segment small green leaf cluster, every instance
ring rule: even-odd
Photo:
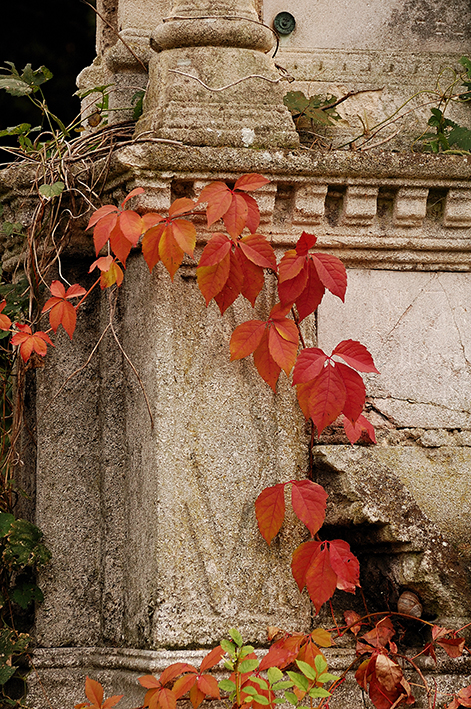
[[[451,103],[466,103],[471,101],[471,59],[462,56],[459,63],[464,67],[465,71],[455,79],[445,94],[441,96],[438,106],[431,109],[431,115],[427,123],[434,131],[427,131],[419,139],[425,152],[437,153],[442,152],[471,152],[471,130],[457,123],[446,116],[446,111]],[[466,92],[456,93],[456,89],[462,86],[466,87]]]
[[[11,95],[16,97],[29,95],[37,92],[40,86],[53,77],[53,74],[44,65],[34,71],[30,63],[28,63],[20,74],[13,62],[6,61],[5,63],[10,67],[2,69],[8,73],[5,75],[0,75],[0,87],[6,91]]]
[[[270,707],[287,702],[297,707],[304,698],[326,698],[332,694],[320,685],[339,679],[338,677],[329,673],[326,660],[321,654],[316,656],[313,667],[305,661],[296,660],[296,665],[300,671],[287,671],[288,680],[277,666],[269,667],[266,671],[266,678],[261,676],[259,668],[260,662],[255,654],[254,647],[250,645],[244,645],[242,637],[237,629],[231,629],[229,633],[232,640],[222,640],[220,644],[229,657],[224,663],[225,669],[232,672],[230,679],[224,679],[219,682],[219,688],[223,691],[228,693],[230,701],[237,706],[256,704]],[[275,694],[282,692],[281,697]]]
[[[314,123],[325,125],[332,125],[341,118],[332,104],[336,104],[337,98],[332,95],[326,97],[316,94],[308,98],[300,91],[287,92],[283,99],[284,103],[293,115],[298,131],[310,126]]]

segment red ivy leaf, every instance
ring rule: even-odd
[[[375,366],[371,355],[368,351],[366,347],[359,342],[351,340],[347,340],[339,343],[332,352],[332,356],[337,355],[341,357],[349,365],[359,371],[364,372],[370,372],[379,373]]]
[[[301,480],[296,482],[292,483],[292,506],[294,511],[298,517],[308,528],[313,537],[324,523],[326,504],[328,495],[322,486],[309,480]]]
[[[265,329],[260,343],[253,354],[254,362],[257,370],[264,381],[276,392],[276,384],[282,369],[274,360],[270,353],[269,346],[269,339],[268,330]]]
[[[277,484],[277,485],[266,488],[259,495],[255,503],[255,510],[259,529],[264,539],[270,544],[272,540],[278,533],[283,523],[285,512],[284,490],[285,484]]]

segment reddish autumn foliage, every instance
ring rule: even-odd
[[[43,357],[47,354],[47,344],[54,346],[50,338],[45,332],[39,331],[33,333],[29,325],[19,323],[15,323],[15,327],[20,331],[12,335],[11,342],[14,346],[19,345],[20,349],[20,354],[24,362],[27,362],[33,352]]]
[[[90,702],[80,703],[75,705],[75,709],[82,709],[86,708],[95,709],[110,709],[118,703],[124,695],[115,695],[103,701],[103,694],[104,694],[102,685],[96,681],[87,677],[85,684],[85,693],[89,701]]]
[[[69,301],[70,299],[81,296],[86,295],[86,290],[77,284],[70,286],[66,292],[63,284],[56,280],[51,283],[50,289],[52,296],[45,304],[41,313],[49,312],[50,324],[55,333],[61,323],[71,340],[75,329],[77,316],[75,307]]]

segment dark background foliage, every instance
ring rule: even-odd
[[[3,0],[0,16],[0,66],[5,67],[5,60],[14,62],[20,72],[28,62],[35,69],[44,64],[54,75],[53,79],[46,83],[43,88],[50,109],[66,123],[72,121],[79,111],[79,99],[73,95],[77,88],[75,83],[76,77],[81,70],[92,62],[95,55],[95,12],[80,0]],[[39,111],[33,107],[28,98],[15,98],[1,91],[0,96],[0,130],[26,121],[34,126],[40,123]]]

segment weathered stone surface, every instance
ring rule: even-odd
[[[362,586],[371,609],[383,609],[385,604],[390,608],[397,600],[400,590],[407,588],[418,592],[427,618],[441,618],[441,624],[445,625],[454,619],[467,617],[471,609],[471,603],[466,590],[469,586],[468,573],[450,539],[457,543],[465,539],[464,510],[462,520],[453,525],[449,519],[444,519],[446,512],[440,509],[439,497],[444,498],[453,486],[453,481],[446,482],[446,475],[437,481],[432,468],[428,482],[424,480],[424,456],[417,455],[414,448],[352,447],[337,445],[318,445],[314,449],[315,478],[329,490],[326,524],[331,532],[348,539],[354,550],[360,557]],[[443,501],[444,508],[448,503],[448,511],[459,503],[455,498],[454,503]],[[414,464],[418,468],[414,477]]]
[[[386,271],[370,271],[350,270],[345,306],[329,295],[319,309],[319,345],[330,352],[340,339],[353,339],[362,341],[371,351],[381,375],[368,375],[368,395],[372,397],[375,408],[399,427],[469,429],[471,425],[471,413],[469,402],[471,387],[470,291],[471,281],[468,273],[398,273]]]
[[[159,265],[151,277],[141,256],[128,259],[126,290],[119,297],[116,324],[124,348],[141,375],[156,425],[152,431],[142,391],[109,332],[92,364],[69,380],[64,390],[53,398],[66,378],[82,365],[108,321],[106,293],[98,310],[84,311],[72,346],[63,342],[38,376],[37,410],[41,423],[38,439],[37,484],[37,520],[53,553],[53,561],[40,576],[46,599],[37,616],[37,638],[41,646],[115,644],[146,648],[213,644],[236,622],[247,637],[262,643],[269,625],[309,628],[310,608],[288,573],[292,547],[304,533],[301,525],[289,521],[279,541],[268,548],[258,531],[254,513],[254,499],[265,486],[303,474],[306,466],[307,444],[304,419],[295,405],[293,392],[286,381],[280,383],[280,392],[275,398],[249,362],[230,363],[228,343],[234,325],[251,316],[250,309],[240,302],[222,320],[214,304],[206,310],[191,270],[176,277],[173,286]],[[258,314],[267,314],[275,297],[272,285],[259,300]]]
[[[471,34],[471,11],[466,0],[455,0],[451,2],[424,0],[417,2],[413,0],[356,0],[354,11],[346,0],[321,0],[314,5],[307,0],[300,0],[295,7],[288,7],[283,0],[264,0],[263,4],[265,21],[271,26],[276,13],[289,10],[296,18],[296,29],[291,35],[282,38],[282,47],[310,49],[357,49],[362,48],[390,50],[411,49],[419,42],[422,52],[455,52],[466,51]]]

